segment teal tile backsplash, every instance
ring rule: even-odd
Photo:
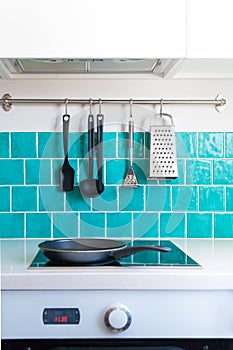
[[[81,237],[104,237],[125,239],[136,238],[148,239],[155,238],[233,238],[233,132],[176,132],[176,140],[179,178],[172,180],[148,180],[150,133],[135,132],[134,167],[140,187],[133,189],[122,187],[122,183],[129,166],[128,132],[105,132],[103,149],[104,161],[103,174],[105,189],[101,196],[94,198],[83,198],[78,186],[79,181],[87,177],[88,171],[87,133],[69,132],[69,153],[70,163],[75,170],[75,182],[74,191],[65,193],[60,190],[59,171],[64,161],[62,132],[1,132],[0,140],[0,238],[36,238]],[[94,171],[96,177],[96,164]]]

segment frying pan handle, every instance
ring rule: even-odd
[[[93,173],[94,151],[93,146],[94,148],[94,116],[91,114],[89,114],[88,119],[88,145],[89,163],[89,178],[91,178],[93,177]]]
[[[68,114],[64,114],[63,117],[63,139],[64,151],[64,155],[66,158],[68,151],[68,135],[70,119],[70,115]]]
[[[154,251],[163,252],[167,252],[171,251],[171,249],[170,247],[160,246],[145,246],[141,245],[143,246],[135,246],[114,251],[110,254],[110,257],[115,259],[119,260],[124,258],[142,251]]]

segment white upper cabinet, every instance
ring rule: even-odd
[[[0,23],[1,37],[0,57],[49,57],[108,58],[112,57],[117,58],[154,58],[186,57],[186,0],[119,0],[115,1],[105,0],[58,0],[54,1],[42,0],[37,1],[25,0],[1,1],[1,19]]]
[[[233,4],[232,0],[187,0],[187,58],[233,58],[233,46],[232,42],[233,30]]]

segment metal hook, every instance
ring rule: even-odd
[[[89,103],[90,111],[90,115],[92,115],[92,99],[90,97]]]
[[[101,111],[101,107],[102,101],[103,100],[99,99],[99,112],[100,116],[102,114]]]
[[[65,112],[66,116],[68,113],[67,112],[68,106],[68,102],[69,102],[67,98],[65,100]]]
[[[160,99],[160,117],[162,117],[163,111],[162,113],[163,103],[163,99]]]
[[[133,101],[131,98],[129,102],[130,102],[130,118],[132,118],[132,109]]]

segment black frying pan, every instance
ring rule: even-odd
[[[151,245],[145,246],[135,246],[128,248],[125,242],[116,240],[108,239],[103,239],[82,238],[78,239],[63,239],[44,241],[38,245],[40,249],[47,258],[53,262],[58,263],[90,264],[97,263],[101,263],[110,261],[115,260],[119,260],[136,253],[142,251],[150,250],[151,251],[167,252],[171,250],[171,248],[162,246]]]

